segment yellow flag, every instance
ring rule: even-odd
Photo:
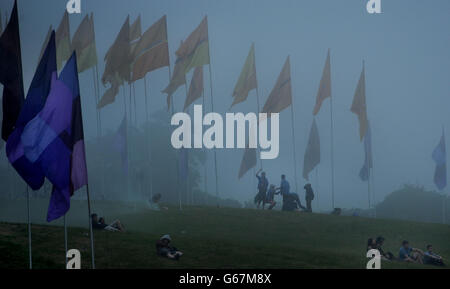
[[[234,100],[233,101],[232,106],[236,104],[244,101],[247,99],[249,91],[257,88],[257,84],[255,63],[254,44],[252,44],[248,55],[239,77],[239,78],[236,84],[233,92],[233,96]]]
[[[316,98],[316,103],[314,108],[313,115],[317,115],[321,107],[322,103],[326,98],[331,97],[331,82],[330,61],[330,50],[328,50],[327,58],[324,66],[323,71],[322,77],[320,82],[318,92]]]
[[[199,25],[188,37],[180,46],[176,52],[177,58],[181,58],[185,59],[185,73],[188,73],[193,67],[202,66],[209,63],[209,52],[208,33],[208,29],[207,18],[206,15]]]
[[[290,60],[289,56],[288,56],[281,72],[274,87],[271,92],[263,108],[262,113],[278,113],[292,104],[292,91],[291,87],[290,66]]]
[[[141,36],[141,19],[140,14],[132,25],[131,23],[130,30],[130,42],[134,41],[135,40],[140,38]]]
[[[351,108],[351,111],[358,116],[359,124],[359,128],[360,140],[362,141],[366,133],[368,124],[367,115],[366,105],[365,84],[365,70],[363,64],[363,67],[354,96]]]

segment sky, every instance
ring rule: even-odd
[[[295,191],[294,162],[297,167],[297,178],[300,196],[304,197],[303,186],[306,182],[302,177],[303,159],[310,127],[313,120],[312,112],[328,48],[331,52],[331,68],[334,138],[335,206],[350,208],[366,208],[368,204],[368,184],[359,179],[358,174],[364,160],[364,150],[359,138],[357,116],[349,111],[363,64],[365,61],[367,109],[372,131],[373,169],[372,191],[376,202],[382,201],[385,196],[406,184],[418,184],[434,190],[433,178],[434,166],[430,154],[441,138],[442,128],[450,135],[450,85],[450,2],[446,0],[425,1],[413,0],[382,0],[382,14],[367,14],[365,0],[226,0],[129,0],[81,0],[82,13],[70,15],[71,35],[87,13],[94,12],[97,51],[100,76],[104,69],[103,57],[129,14],[132,21],[141,14],[143,31],[162,16],[167,15],[169,48],[172,72],[177,47],[200,22],[204,16],[208,16],[211,65],[205,68],[206,111],[211,111],[211,83],[214,111],[225,115],[232,102],[232,92],[251,45],[254,41],[259,95],[262,107],[275,83],[286,57],[290,55],[295,138],[293,146],[290,108],[280,112],[280,153],[278,159],[262,161],[270,183],[279,184],[281,174],[285,174]],[[24,83],[27,90],[37,64],[38,57],[49,26],[57,27],[62,17],[67,0],[20,0],[19,7]],[[316,117],[321,143],[321,163],[311,175],[311,182],[316,192],[315,206],[322,210],[331,210],[331,178],[330,99],[326,99]],[[239,181],[237,177],[243,150],[217,150],[220,196],[246,201],[254,198],[256,190],[256,179],[251,170]],[[96,134],[95,100],[92,93],[93,73],[90,69],[80,75],[81,94],[86,138],[93,138]],[[169,72],[166,67],[148,74],[147,79],[151,113],[165,108],[165,95],[160,92],[168,85]],[[119,127],[123,111],[122,89],[116,102],[104,108],[101,116],[104,129],[114,131]],[[256,112],[256,91],[251,91],[246,102],[233,106],[232,112]],[[143,82],[137,81],[136,86],[138,123],[145,121]],[[215,193],[212,150],[209,154],[207,183],[210,193]],[[174,111],[181,111],[184,101],[186,88],[180,87],[174,95]],[[12,8],[13,0],[2,0],[0,6],[3,21]],[[192,72],[186,76],[189,82]]]

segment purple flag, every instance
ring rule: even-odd
[[[49,222],[66,214],[70,207],[70,198],[74,191],[87,184],[87,173],[83,137],[83,130],[80,99],[76,58],[74,53],[66,64],[58,79],[55,72],[53,73],[49,95],[42,110],[26,125],[21,137],[24,154],[29,161],[38,164],[49,181],[53,184],[53,188],[47,216]]]

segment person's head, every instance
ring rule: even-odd
[[[409,242],[406,240],[405,239],[402,243],[402,247],[403,247],[407,249],[409,248]]]
[[[102,216],[100,219],[99,217],[99,222],[100,224],[104,224],[105,222],[105,220]]]
[[[373,247],[371,246],[375,245],[375,242],[373,238],[369,238],[367,242],[367,246],[369,247]]]
[[[432,252],[433,250],[432,245],[430,244],[426,246],[426,248],[428,252]]]
[[[266,175],[266,173],[264,171],[261,173],[262,177],[265,177]]]
[[[283,173],[281,176],[282,181],[283,179],[284,181],[286,177]]]
[[[379,236],[376,238],[376,244],[380,246],[383,245],[385,239],[383,238],[385,237]]]
[[[305,189],[311,188],[311,184],[309,183],[308,183],[304,186],[304,190]]]
[[[94,214],[91,214],[91,217],[92,221],[97,222],[98,220],[98,215],[96,213],[92,213]]]
[[[163,243],[168,244],[171,242],[171,238],[170,235],[166,234],[167,235],[163,235],[160,239]]]

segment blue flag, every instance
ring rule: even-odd
[[[15,128],[9,137],[6,146],[6,153],[9,160],[18,173],[33,190],[39,189],[44,183],[45,176],[42,170],[33,162],[28,159],[24,154],[24,149],[21,137],[25,127],[43,108],[50,90],[51,80],[52,74],[56,72],[56,57],[55,34],[53,31],[43,55],[37,68],[29,89],[28,93],[17,120]]]
[[[363,166],[360,171],[359,176],[363,181],[368,181],[368,180],[370,176],[370,170],[373,166],[372,160],[372,156],[371,131],[370,126],[368,121],[367,123],[367,128],[366,133],[364,137],[364,142],[365,160]]]
[[[443,130],[442,135],[440,141],[437,147],[433,150],[432,155],[432,159],[435,161],[436,165],[434,176],[434,182],[438,189],[441,190],[445,188],[447,183],[446,154],[445,141],[445,137],[444,132]]]

